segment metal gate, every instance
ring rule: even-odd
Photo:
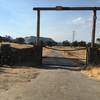
[[[82,46],[82,48],[78,47],[74,48],[75,47],[70,48],[72,47],[60,47],[55,46],[53,47],[45,47],[43,50],[43,62],[42,60],[43,65],[48,65],[59,66],[63,66],[76,67],[80,67],[81,66],[82,67],[87,65],[87,48],[83,48]]]

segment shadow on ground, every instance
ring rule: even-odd
[[[5,66],[0,67],[0,74],[5,73],[6,73],[4,68],[25,68],[30,67],[42,69],[48,69],[46,70],[50,69],[49,70],[61,69],[75,71],[79,71],[84,68],[86,64],[85,63],[85,59],[81,59],[71,58],[57,57],[43,57],[42,60],[42,65],[39,66],[33,65],[32,66],[32,62],[28,63],[24,63],[18,64],[11,66],[3,65]]]
[[[56,57],[43,57],[42,62],[42,67],[40,68],[47,69],[64,69],[74,71],[80,71],[82,68],[83,70],[83,68],[86,64],[85,63],[85,59],[82,59],[70,58]]]

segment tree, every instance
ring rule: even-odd
[[[11,36],[6,35],[5,37],[5,41],[9,42],[13,42],[11,41],[13,40]]]
[[[72,46],[77,47],[78,45],[78,41],[74,41],[73,43],[72,41]]]
[[[35,43],[31,42],[27,43],[31,45],[35,45]]]
[[[14,39],[10,36],[6,35],[5,37],[0,36],[0,42],[3,42],[1,41],[6,42],[12,42],[13,40]]]
[[[41,40],[40,43],[41,46],[44,47],[47,45]]]
[[[20,44],[24,44],[25,42],[24,38],[19,37],[21,38],[17,38],[16,37],[15,42]]]
[[[94,47],[96,47],[96,48],[100,47],[100,45],[96,43],[95,42]],[[87,45],[87,47],[91,47],[91,42],[88,42]]]
[[[49,40],[46,44],[46,45],[51,47],[52,45],[53,47],[53,43],[50,41]]]
[[[86,47],[86,42],[84,41],[80,41],[79,43],[78,41],[78,46]]]
[[[0,35],[0,42],[2,42],[2,37]]]
[[[88,42],[87,45],[87,47],[91,47],[91,42]]]
[[[63,46],[70,46],[70,42],[67,40],[65,41],[63,41]]]
[[[99,45],[100,45],[100,38],[97,38],[96,40]]]

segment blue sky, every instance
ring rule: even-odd
[[[36,11],[33,11],[32,9],[33,7],[37,7],[60,6],[96,6],[100,6],[100,0],[0,0],[0,35],[5,36],[5,35],[9,35],[15,38],[16,37],[21,37],[30,36],[35,36],[36,34]],[[75,31],[75,38],[76,40],[80,40],[91,41],[91,37],[92,17],[92,12],[90,11],[74,11],[76,12],[70,11],[52,11],[44,12],[45,11],[41,12],[41,36],[48,37],[50,37],[56,40],[57,41],[70,40],[71,42],[72,38],[72,32]],[[98,10],[97,28],[96,33],[96,37],[100,37],[100,13]]]

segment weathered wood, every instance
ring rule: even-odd
[[[87,49],[88,52],[87,53],[87,64],[100,64],[100,50],[97,48],[93,48],[90,47],[88,48]]]
[[[91,47],[94,47],[95,42],[95,38],[96,26],[96,10],[100,10],[100,7],[67,7],[57,6],[55,7],[39,7],[33,8],[33,10],[37,10],[37,34],[36,45],[40,44],[39,43],[40,33],[40,11],[43,10],[47,11],[52,10],[50,11],[55,10],[62,10],[60,11],[67,10],[79,10],[77,11],[84,10],[92,10],[93,12],[93,22],[92,35]]]
[[[48,10],[46,11],[53,10],[62,10],[60,11],[67,10],[100,10],[100,7],[66,7],[58,6],[56,7],[37,7],[32,9],[35,10]]]
[[[92,36],[91,47],[93,48],[95,44],[95,40],[96,28],[96,18],[97,18],[96,14],[96,10],[93,10],[93,23],[92,32]]]
[[[39,41],[40,33],[40,10],[38,10],[37,13],[37,36],[36,41],[36,45],[39,45]]]

